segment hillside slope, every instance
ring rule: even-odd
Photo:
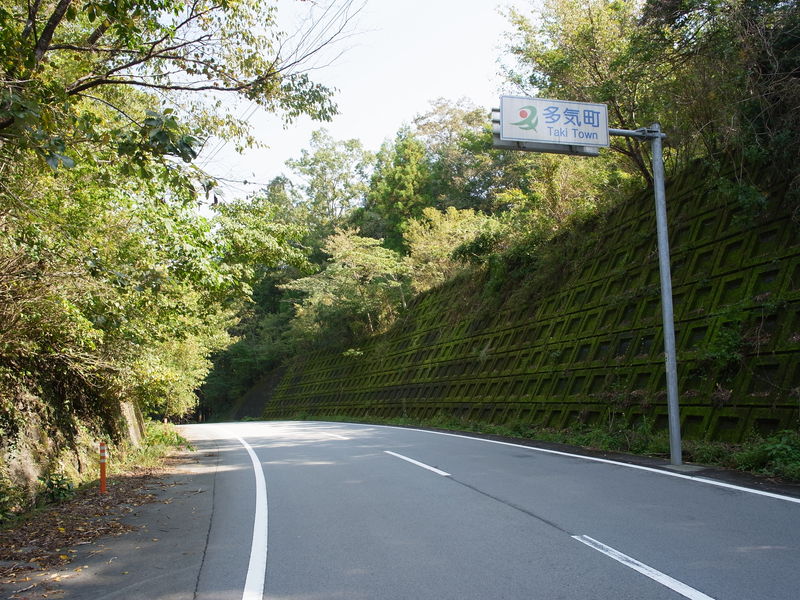
[[[343,415],[428,417],[440,413],[494,423],[518,422],[554,427],[619,418],[632,426],[646,418],[659,427],[667,427],[658,268],[652,193],[648,190],[619,204],[612,212],[556,239],[545,251],[525,264],[506,265],[510,278],[500,290],[484,271],[475,271],[419,297],[392,331],[363,343],[356,352],[319,352],[293,358],[277,385],[259,389],[264,417]],[[800,394],[800,230],[784,188],[774,186],[764,196],[766,207],[753,211],[751,187],[731,180],[708,180],[700,167],[668,183],[667,196],[669,211],[682,425],[685,436],[738,442],[754,430],[762,434],[798,426]]]

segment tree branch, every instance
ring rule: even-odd
[[[34,49],[34,56],[36,63],[40,62],[45,53],[49,47],[51,41],[56,29],[63,19],[72,0],[59,0],[42,32],[41,36],[38,40]]]
[[[100,25],[86,38],[85,43],[89,46],[94,46],[110,27],[111,23],[110,19],[107,19]]]
[[[161,90],[178,91],[189,91],[193,92],[202,91],[231,92],[240,92],[260,84],[277,75],[277,72],[271,72],[248,82],[242,82],[236,85],[222,86],[214,83],[203,85],[181,84],[159,84],[131,79],[121,79],[102,77],[84,82],[84,83],[68,90],[68,95],[75,95],[92,88],[104,85],[127,85]]]
[[[36,21],[41,2],[41,0],[34,0],[33,5],[28,1],[28,15],[26,23],[22,33],[22,39],[27,38],[30,34],[36,35],[35,29],[36,25]]]
[[[141,124],[116,105],[101,98],[87,94],[81,94],[77,94],[78,96],[96,101],[106,105],[116,111],[122,115],[134,124],[141,127]]]

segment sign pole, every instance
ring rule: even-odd
[[[673,466],[682,466],[682,447],[680,425],[679,397],[677,375],[677,363],[672,292],[669,242],[668,233],[662,139],[667,136],[661,132],[660,123],[654,123],[650,127],[637,130],[629,130],[609,129],[609,134],[619,136],[650,140],[651,144],[658,249],[665,358],[670,448],[670,461]]]
[[[651,141],[657,230],[664,341],[666,368],[666,380],[667,390],[671,464],[677,466],[682,465],[682,455],[677,374],[677,363],[671,278],[670,257],[665,190],[662,139],[663,135],[657,122],[650,126],[648,133],[652,134]]]

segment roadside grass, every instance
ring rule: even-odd
[[[647,419],[631,429],[614,422],[563,429],[540,427],[520,422],[494,424],[439,414],[428,418],[398,417],[394,418],[366,417],[354,417],[343,415],[308,415],[300,412],[293,418],[301,420],[366,423],[414,427],[426,427],[457,432],[467,432],[579,446],[590,450],[626,453],[664,458],[669,457],[669,436],[666,430],[657,429]],[[684,439],[682,445],[684,461],[705,465],[733,469],[792,482],[800,482],[800,431],[786,430],[765,436],[752,433],[744,443],[730,443],[717,441]]]
[[[145,421],[144,436],[140,445],[136,446],[129,443],[125,443],[119,446],[116,453],[116,460],[109,461],[109,473],[113,474],[120,473],[126,473],[137,468],[155,468],[161,466],[165,457],[175,449],[185,449],[194,450],[190,443],[178,433],[177,429],[173,424],[154,421]]]

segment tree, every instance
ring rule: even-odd
[[[216,248],[221,262],[229,268],[232,279],[246,286],[245,291],[249,294],[253,285],[261,280],[267,272],[279,267],[293,267],[301,270],[309,268],[307,258],[300,242],[308,232],[303,226],[278,217],[282,208],[274,204],[270,195],[257,194],[251,197],[218,204],[214,207],[217,214],[214,220],[216,227]]]
[[[531,18],[512,8],[508,14],[515,31],[510,37],[509,53],[517,63],[506,67],[507,78],[522,91],[531,95],[608,104],[610,125],[623,129],[635,129],[665,117],[663,89],[672,81],[672,65],[663,60],[637,37],[640,15],[638,2],[629,1],[589,0],[578,2],[563,0],[544,0],[541,10]],[[647,180],[651,180],[647,146],[630,138],[614,140],[611,147],[627,157],[631,166]]]
[[[364,150],[360,141],[354,139],[336,142],[325,129],[314,131],[310,141],[310,150],[302,149],[300,158],[287,161],[287,165],[303,179],[301,189],[304,194],[317,229],[339,223],[351,211],[363,202],[367,187],[367,180],[373,157],[368,151]]]
[[[329,118],[334,109],[328,89],[311,81],[302,66],[316,53],[342,36],[351,16],[350,3],[325,5],[320,16],[293,44],[275,28],[275,9],[255,0],[239,0],[235,2],[158,0],[144,2],[129,0],[59,0],[55,2],[3,3],[0,14],[0,137],[7,143],[37,151],[53,166],[73,164],[76,143],[114,144],[124,154],[146,153],[173,154],[189,162],[196,154],[197,138],[180,127],[175,115],[162,112],[151,106],[147,114],[128,105],[126,88],[147,91],[157,107],[159,100],[191,109],[190,97],[212,93],[212,101],[223,94],[238,95],[272,110],[282,110],[289,119],[305,113],[321,119]],[[222,117],[205,120],[205,125],[216,124],[214,132],[243,131],[243,121]],[[110,107],[120,118],[110,126],[97,120],[91,107]]]
[[[334,343],[376,333],[385,329],[393,320],[399,308],[405,306],[408,267],[397,252],[381,246],[382,240],[358,236],[355,230],[338,229],[327,239],[322,249],[331,256],[325,269],[313,275],[292,281],[280,287],[302,293],[304,297],[294,305],[296,316],[292,326],[296,336],[305,340],[313,339],[322,332]]]
[[[494,228],[495,224],[492,218],[472,210],[459,210],[451,206],[443,212],[430,207],[423,209],[423,216],[419,219],[412,219],[408,224],[404,233],[404,241],[409,250],[409,261],[411,277],[411,287],[415,293],[423,292],[451,278],[461,265],[459,261],[453,258],[453,251],[459,246],[472,240],[480,233]]]
[[[363,234],[373,237],[384,237],[386,247],[399,252],[405,251],[402,237],[405,225],[408,219],[421,216],[423,208],[433,205],[429,187],[430,181],[430,167],[427,160],[425,145],[407,128],[403,128],[397,135],[393,143],[384,143],[376,158],[375,169],[371,179],[364,210],[354,215],[353,222],[359,226]]]
[[[461,209],[473,209],[488,212],[492,210],[492,197],[498,174],[495,165],[486,134],[491,126],[487,111],[477,108],[465,99],[453,102],[440,98],[431,103],[431,110],[414,118],[415,134],[426,146],[430,168],[430,194],[439,210],[451,206]]]
[[[202,135],[229,130],[233,137],[247,136],[242,123],[227,117],[220,99],[229,94],[283,113],[288,120],[303,112],[324,119],[334,110],[329,90],[312,82],[305,71],[314,53],[341,36],[352,13],[349,1],[326,5],[309,29],[290,37],[276,31],[273,9],[255,1],[211,2],[68,0],[22,3],[0,0],[0,266],[6,267],[0,281],[0,425],[4,439],[13,440],[27,414],[35,413],[68,438],[82,424],[116,435],[120,399],[132,399],[152,415],[181,415],[193,408],[195,391],[210,368],[209,356],[230,344],[235,315],[261,271],[305,263],[305,253],[295,241],[303,231],[262,221],[273,217],[264,207],[226,206],[215,225],[195,211],[199,191],[210,184],[192,164]]]
[[[509,49],[517,63],[507,69],[508,80],[523,90],[547,96],[608,103],[612,125],[630,130],[660,120],[668,134],[666,142],[667,169],[676,169],[699,157],[761,163],[780,176],[796,164],[798,91],[794,82],[800,63],[800,44],[796,41],[800,10],[795,3],[770,0],[712,0],[625,2],[602,0],[569,1],[547,0],[535,19],[513,10],[508,14],[515,29]],[[647,147],[627,139],[611,143],[612,147],[628,158],[628,164],[650,181]]]
[[[727,155],[734,160],[756,161],[780,178],[788,172],[797,173],[800,121],[796,108],[800,100],[796,79],[800,66],[800,43],[797,32],[800,27],[800,9],[795,3],[770,0],[719,0],[713,2],[695,0],[688,2],[645,2],[642,20],[646,31],[672,63],[681,65],[672,100],[686,137],[692,135],[701,142],[708,157]]]
[[[121,180],[116,189],[97,184],[94,169],[79,164],[65,177],[29,173],[34,192],[25,196],[30,210],[2,220],[0,230],[0,261],[15,265],[4,282],[3,307],[0,322],[0,385],[11,398],[25,391],[26,402],[1,407],[0,426],[12,440],[25,414],[39,412],[44,422],[58,426],[65,437],[77,429],[76,419],[112,434],[117,433],[119,402],[122,398],[139,402],[142,408],[157,415],[186,413],[193,405],[192,391],[208,371],[207,355],[229,342],[226,331],[231,315],[224,305],[233,289],[222,265],[216,259],[207,221],[182,204],[157,201],[146,195],[147,187],[134,180]],[[166,393],[163,381],[172,381]]]

